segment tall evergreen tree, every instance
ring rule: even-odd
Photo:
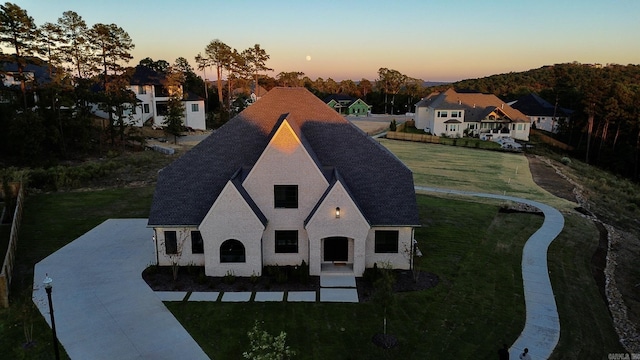
[[[216,67],[217,79],[217,86],[219,103],[223,105],[223,100],[222,75],[222,71],[225,67],[225,65],[230,63],[232,54],[231,48],[220,40],[215,39],[208,44],[205,49],[205,53],[208,59],[208,64]]]
[[[67,11],[57,20],[61,31],[61,44],[60,48],[64,61],[70,64],[72,69],[77,72],[77,78],[82,79],[92,75],[94,71],[92,59],[91,45],[88,34],[88,28],[85,22],[80,15],[73,11]]]
[[[261,48],[259,44],[255,44],[254,46],[243,51],[242,54],[243,57],[246,61],[249,71],[254,74],[255,80],[255,88],[258,89],[258,81],[259,73],[263,71],[272,71],[274,70],[266,66],[266,62],[270,59],[270,57],[265,50]]]
[[[32,17],[27,14],[27,11],[15,4],[8,2],[0,6],[0,44],[4,44],[11,48],[15,51],[14,57],[18,70],[18,77],[22,94],[24,108],[26,109],[27,105],[26,90],[26,81],[24,73],[24,69],[27,64],[29,57],[34,55],[37,49],[36,42],[38,35],[38,29]]]

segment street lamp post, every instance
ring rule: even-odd
[[[43,282],[47,294],[50,313],[51,324],[53,339],[53,344],[55,356],[55,359],[58,360],[60,359],[58,347],[58,341],[56,332],[54,314],[52,302],[52,284],[53,280],[47,274]]]

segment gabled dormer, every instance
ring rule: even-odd
[[[243,186],[259,207],[265,214],[271,223],[282,225],[302,224],[306,215],[311,211],[329,184],[322,170],[322,166],[311,148],[305,145],[304,138],[293,123],[289,122],[285,113],[277,123],[266,147],[243,181]]]

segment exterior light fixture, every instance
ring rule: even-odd
[[[340,218],[340,207],[336,207],[335,212],[335,216],[336,218]]]
[[[56,360],[59,360],[60,358],[58,347],[58,341],[56,332],[54,314],[51,293],[52,295],[52,284],[53,280],[46,274],[43,282],[47,295],[50,314],[51,325],[52,329],[53,341],[53,345],[55,357]]]

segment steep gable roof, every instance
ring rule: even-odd
[[[274,132],[275,126],[286,118],[294,130],[300,132],[304,146],[311,149],[317,161],[325,167],[334,167],[338,170],[366,218],[373,225],[418,225],[419,221],[411,171],[392,154],[304,88],[274,88],[254,104],[250,106],[181,157],[160,172],[149,217],[149,226],[174,226],[199,224],[227,182],[238,169],[253,166],[264,150]]]

